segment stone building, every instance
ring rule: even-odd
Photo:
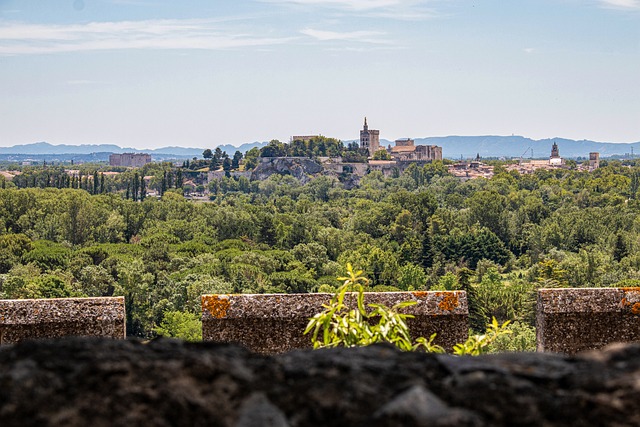
[[[552,146],[551,155],[549,160],[549,164],[552,166],[560,166],[564,165],[564,159],[560,157],[557,143],[554,142]]]
[[[589,154],[589,168],[592,170],[599,168],[599,153],[597,152],[592,152],[590,153]]]
[[[295,135],[290,137],[290,143],[296,141],[308,142],[314,139],[321,137],[321,135]]]
[[[149,154],[139,153],[124,153],[122,154],[111,154],[109,157],[109,162],[110,166],[138,167],[141,167],[151,162],[151,157]]]
[[[442,160],[442,147],[431,145],[415,145],[415,140],[408,138],[403,139],[399,139],[395,141],[395,146],[390,149],[390,153],[393,159],[400,161],[429,161]]]
[[[360,133],[360,147],[368,150],[370,157],[373,157],[374,153],[380,149],[379,136],[379,130],[370,130],[368,127],[366,116],[364,122],[364,126]]]

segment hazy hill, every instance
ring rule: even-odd
[[[548,157],[551,152],[551,148],[554,142],[558,144],[560,155],[567,158],[588,157],[590,152],[599,152],[602,158],[614,155],[624,155],[631,152],[632,146],[634,154],[640,154],[640,142],[630,143],[621,143],[599,142],[584,140],[579,141],[561,138],[555,138],[536,140],[520,136],[447,136],[439,137],[415,138],[416,144],[425,145],[437,145],[443,147],[443,156],[447,158],[474,157],[478,154],[482,157],[522,157],[526,158],[535,157]]]
[[[13,154],[22,156],[29,155],[51,155],[74,154],[115,153],[133,152],[161,156],[165,158],[172,156],[183,158],[197,157],[201,159],[204,149],[200,148],[190,148],[174,146],[155,149],[146,149],[124,148],[111,144],[53,145],[46,142],[37,142],[37,143],[18,145],[10,147],[0,147],[0,155],[7,155]],[[239,148],[232,145],[220,145],[221,150],[225,151],[232,156],[235,151],[239,149],[243,153],[255,147],[261,147],[267,144],[266,142],[243,143]]]
[[[86,144],[75,146],[77,145],[53,145],[46,142],[37,142],[37,143],[18,145],[10,147],[0,147],[0,154],[15,154],[28,155],[51,154],[88,154],[100,152],[119,153],[137,151],[133,149],[121,148],[117,145],[107,144],[94,145]]]
[[[640,156],[640,142],[630,143],[621,143],[599,142],[584,140],[579,141],[561,138],[555,138],[536,140],[520,136],[447,136],[437,137],[414,138],[417,145],[437,145],[443,147],[443,156],[447,158],[467,158],[474,157],[478,154],[482,157],[508,157],[541,158],[550,156],[551,147],[554,142],[558,144],[561,156],[569,158],[582,157],[588,157],[589,152],[599,152],[602,157],[608,157],[614,155],[622,156],[632,151]],[[110,144],[93,145],[89,144],[77,145],[54,145],[44,142],[38,142],[31,144],[18,145],[11,147],[0,147],[0,155],[7,155],[14,154],[23,156],[42,155],[83,154],[137,152],[150,154],[158,159],[202,157],[203,148],[190,148],[174,146],[155,149],[140,150],[132,148],[124,148]],[[254,147],[263,147],[268,142],[253,142],[243,144],[238,147],[229,144],[218,146],[230,156],[238,150],[244,153]],[[393,141],[381,140],[381,146],[393,145]],[[345,144],[352,142],[348,139]]]

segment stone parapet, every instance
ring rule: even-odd
[[[66,336],[99,336],[124,339],[125,335],[125,306],[123,297],[103,297],[99,298],[69,298],[45,299],[0,300],[0,344],[9,344],[18,342],[24,339],[47,338],[54,338]]]
[[[267,354],[280,353],[295,349],[311,348],[311,337],[303,334],[310,318],[323,309],[322,305],[328,303],[332,295],[318,293],[314,294],[258,294],[206,295],[202,296],[203,341],[232,342],[241,344],[253,351]],[[447,292],[407,292],[365,293],[365,304],[375,303],[391,306],[403,301],[417,301],[415,305],[405,308],[404,312],[416,317],[407,321],[413,338],[422,336],[429,338],[433,333],[437,333],[436,343],[450,351],[454,344],[464,341],[468,335],[468,310],[466,293],[462,291],[449,291]],[[349,294],[345,300],[346,305],[355,307],[355,294]]]
[[[537,350],[541,351],[574,354],[580,351],[598,349],[614,342],[631,342],[640,341],[640,288],[563,288],[559,289],[542,289],[538,290],[536,323],[537,335]]]

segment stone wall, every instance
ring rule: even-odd
[[[270,354],[311,347],[311,339],[309,335],[305,336],[303,332],[311,317],[322,310],[322,305],[329,302],[331,295],[327,294],[258,294],[254,295],[241,294],[237,295],[202,295],[202,304],[203,340],[219,342],[234,342],[239,343],[256,352]],[[365,304],[380,303],[390,306],[402,301],[412,300],[418,302],[404,311],[416,317],[408,321],[409,327],[414,338],[421,336],[429,338],[433,333],[437,333],[436,343],[448,349],[452,348],[454,344],[466,340],[468,333],[468,309],[465,291],[452,291],[450,292],[409,292],[365,293]],[[350,294],[346,303],[351,306],[355,306],[355,298]]]
[[[67,336],[101,336],[121,339],[125,337],[125,306],[123,297],[106,297],[102,298],[72,298],[48,299],[0,300],[0,344],[9,344],[18,342],[24,339],[39,338],[53,338]]]
[[[536,324],[537,332],[537,350],[542,351],[572,354],[585,350],[598,349],[610,343],[640,341],[640,288],[566,288],[564,289],[542,289],[538,291]]]
[[[407,426],[469,427],[558,426],[640,426],[639,384],[640,380],[640,344],[626,344],[576,356],[542,353],[519,353],[466,357],[399,351],[385,344],[361,348],[298,351],[274,356],[255,355],[235,346],[162,339],[149,341],[90,338],[70,338],[65,340],[29,341],[0,348],[0,426],[5,427],[46,426],[230,426],[238,427],[257,426],[359,426],[376,427]]]

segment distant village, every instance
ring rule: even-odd
[[[260,157],[256,167],[245,168],[244,160],[239,161],[240,166],[232,170],[225,168],[200,170],[196,175],[185,173],[185,187],[200,187],[223,177],[243,177],[254,180],[264,179],[275,173],[292,175],[303,181],[309,180],[308,176],[321,174],[337,176],[342,179],[347,176],[352,178],[349,186],[356,185],[360,178],[369,173],[378,171],[386,177],[398,176],[412,165],[423,166],[430,163],[443,160],[442,147],[435,145],[416,145],[414,139],[404,138],[395,140],[394,145],[380,146],[380,130],[369,128],[366,116],[360,133],[359,147],[363,159],[357,161],[348,161],[339,156],[297,157]],[[589,162],[578,163],[561,158],[558,144],[554,142],[548,159],[525,159],[521,157],[514,162],[505,164],[503,169],[529,175],[539,169],[551,170],[572,168],[582,171],[593,171],[599,167],[600,160],[598,151],[589,153]],[[446,162],[449,173],[461,180],[468,180],[478,178],[491,178],[494,174],[494,166],[484,162],[478,153],[475,159],[461,160],[454,163]],[[152,162],[151,155],[144,153],[109,154],[109,165],[115,167],[140,168]],[[290,143],[301,142],[306,144],[324,137],[320,135],[295,135],[290,137]],[[0,171],[4,179],[10,180],[21,171]],[[80,171],[73,167],[65,172],[71,176],[81,176]],[[105,175],[117,175],[121,172],[104,172]],[[143,177],[148,182],[152,177]],[[180,164],[176,163],[176,167],[180,168]]]

